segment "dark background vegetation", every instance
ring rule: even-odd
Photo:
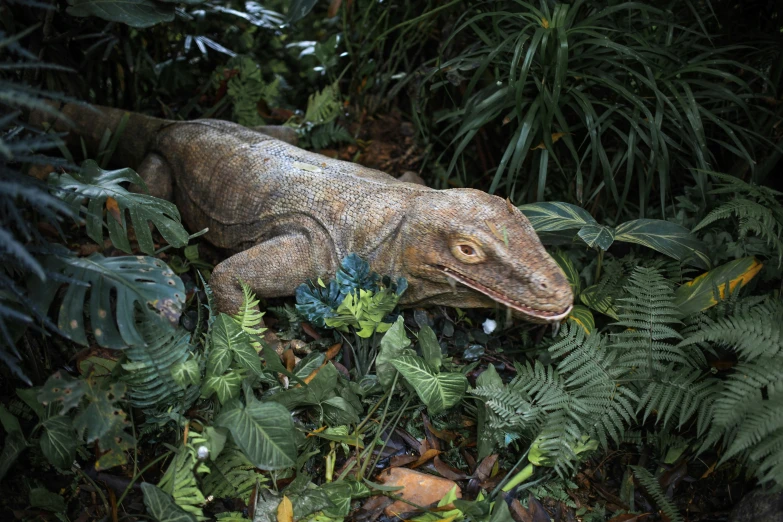
[[[511,448],[498,467],[509,475],[534,442],[552,439],[553,430],[574,425],[576,433],[606,440],[590,459],[575,458],[573,442],[557,442],[569,455],[542,482],[517,492],[526,510],[541,500],[555,517],[632,520],[626,510],[670,518],[683,512],[689,520],[723,520],[739,497],[759,484],[783,485],[781,257],[783,256],[783,6],[774,0],[598,2],[274,0],[266,2],[157,0],[117,3],[92,0],[0,2],[0,385],[5,430],[2,507],[21,519],[75,519],[89,507],[91,519],[118,515],[117,495],[131,491],[119,513],[123,519],[142,517],[141,492],[131,488],[138,471],[164,455],[154,448],[161,443],[182,444],[183,419],[218,417],[222,398],[204,397],[194,406],[199,389],[177,393],[179,417],[120,403],[138,432],[117,425],[111,454],[133,454],[112,476],[91,471],[107,443],[80,444],[78,457],[89,473],[63,463],[55,469],[47,449],[30,451],[9,469],[27,443],[56,432],[49,409],[38,421],[17,389],[45,385],[51,374],[91,375],[81,363],[97,359],[118,361],[119,354],[92,338],[83,341],[58,335],[64,326],[52,299],[63,299],[63,286],[97,281],[75,267],[78,260],[97,252],[105,269],[109,259],[125,253],[155,255],[180,276],[188,304],[178,327],[182,334],[160,334],[131,309],[131,320],[148,343],[189,358],[183,329],[209,335],[202,317],[207,298],[201,276],[224,255],[191,236],[195,250],[177,248],[160,253],[166,243],[182,248],[189,241],[184,229],[177,237],[161,237],[148,250],[134,233],[126,236],[127,247],[72,220],[83,201],[64,199],[65,175],[96,159],[102,169],[126,167],[112,154],[122,138],[108,136],[98,158],[28,126],[31,110],[48,110],[45,101],[83,101],[181,121],[214,117],[247,125],[288,125],[298,132],[301,146],[396,174],[413,170],[434,188],[472,187],[507,198],[515,205],[561,201],[584,209],[591,232],[549,229],[582,293],[578,298],[595,330],[607,338],[591,346],[571,322],[556,338],[541,326],[511,325],[489,337],[479,326],[488,313],[436,310],[405,315],[409,328],[430,327],[473,386],[480,371],[494,364],[511,392],[542,409],[529,427],[494,421],[500,437],[492,447]],[[714,309],[707,306],[669,317],[663,301],[649,339],[670,340],[637,389],[630,433],[615,437],[609,428],[591,432],[583,424],[546,424],[562,412],[511,378],[537,363],[572,377],[578,373],[563,354],[631,350],[639,339],[616,340],[639,327],[622,303],[646,285],[673,293],[702,271],[755,257],[751,276]],[[648,249],[653,240],[623,242],[619,227],[635,219],[664,219],[698,235],[692,249],[707,253],[704,265],[680,263]],[[478,421],[487,401],[463,400],[462,414],[434,415],[439,427],[472,442],[459,446],[450,440],[446,463],[476,480],[476,430],[459,426],[459,415]],[[737,375],[752,375],[757,380],[732,407],[710,401],[733,394],[719,387]],[[276,304],[281,337],[313,340],[295,325],[303,318]],[[421,411],[396,419],[407,430],[422,436],[433,433],[421,424]],[[644,365],[608,360],[618,383]],[[720,407],[742,411],[743,404],[762,404],[757,417],[719,416]],[[264,473],[274,492],[289,486],[291,477]],[[700,356],[685,355],[671,339],[691,339]],[[236,498],[211,512],[249,512]],[[94,166],[84,184],[108,183],[105,172]],[[165,469],[162,463],[152,466],[144,480],[157,483]],[[322,464],[307,464],[315,484],[323,483]],[[506,396],[480,396],[522,410]],[[85,315],[85,298],[75,304],[70,317]],[[38,490],[67,498],[67,509]],[[374,413],[374,401],[363,395],[361,406]],[[113,399],[88,400],[112,409]],[[17,431],[8,411],[24,421]],[[767,364],[764,377],[750,366]],[[116,336],[118,346],[130,346],[125,336]]]

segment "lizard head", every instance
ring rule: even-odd
[[[505,305],[532,322],[556,322],[565,318],[573,306],[573,293],[567,279],[557,263],[547,253],[530,223],[520,210],[504,199],[471,189],[451,189],[440,191],[437,198],[417,198],[412,207],[414,219],[408,218],[404,254],[405,271],[412,276],[428,281],[434,295],[439,296],[428,302],[464,307],[480,307],[493,306],[493,302]],[[455,291],[458,285],[470,288],[469,293]]]

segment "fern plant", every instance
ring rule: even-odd
[[[767,187],[746,182],[734,176],[713,172],[707,173],[719,182],[709,193],[713,195],[729,195],[730,199],[719,204],[695,226],[694,232],[713,226],[719,221],[734,217],[737,221],[736,232],[741,243],[745,243],[749,234],[757,235],[772,251],[772,256],[777,256],[779,268],[783,262],[783,205],[780,200],[783,193]],[[749,251],[749,246],[745,246],[745,255],[762,255],[766,252]]]

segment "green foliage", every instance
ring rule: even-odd
[[[128,386],[128,397],[130,404],[137,408],[146,409],[151,416],[155,410],[160,411],[184,413],[197,400],[201,374],[199,367],[199,358],[190,342],[190,334],[180,329],[172,331],[159,330],[149,323],[143,322],[140,327],[146,343],[131,346],[125,352],[126,361],[122,363],[123,374],[122,379]]]
[[[172,496],[175,503],[184,511],[193,515],[198,520],[209,520],[203,516],[202,508],[206,500],[200,489],[197,479],[198,474],[210,471],[208,467],[199,461],[197,454],[197,449],[190,444],[184,444],[178,448],[171,462],[158,484],[160,490]]]
[[[113,245],[127,253],[132,253],[128,235],[128,224],[126,220],[126,213],[130,215],[139,248],[145,253],[152,255],[155,250],[151,233],[148,227],[148,222],[152,222],[169,244],[178,248],[186,245],[188,241],[187,231],[182,226],[179,212],[173,203],[144,194],[131,193],[119,183],[127,182],[146,187],[140,176],[131,169],[108,171],[101,169],[95,161],[87,160],[79,173],[54,175],[50,179],[50,185],[54,190],[72,209],[73,214],[78,214],[85,200],[89,200],[86,210],[87,233],[98,245],[103,243],[103,227],[108,227],[109,235]],[[103,208],[107,208],[107,221],[103,217]]]
[[[508,128],[498,136],[506,144],[489,189],[491,193],[502,187],[515,200],[536,198],[540,202],[552,182],[553,172],[566,172],[566,182],[575,184],[575,199],[582,204],[601,192],[620,210],[624,208],[631,188],[638,185],[638,217],[645,217],[654,191],[659,192],[661,214],[677,174],[691,168],[708,169],[719,159],[713,152],[713,143],[730,155],[729,161],[742,160],[753,168],[757,147],[766,141],[755,132],[754,114],[764,114],[755,102],[759,96],[755,84],[763,85],[767,77],[746,63],[733,58],[744,51],[738,46],[716,45],[697,9],[673,5],[666,9],[639,2],[598,5],[579,0],[571,4],[515,2],[500,9],[485,1],[464,10],[449,38],[441,45],[442,57],[426,77],[421,93],[445,91],[441,97],[451,96],[452,109],[439,114],[440,130],[450,132],[449,173],[459,165],[466,148],[481,131]],[[532,172],[526,183],[521,175],[529,161]],[[705,194],[704,176],[695,175]]]
[[[257,472],[254,466],[241,451],[233,444],[224,449],[210,466],[210,473],[204,477],[203,484],[204,495],[219,498],[237,498],[247,503],[250,501],[251,494],[259,482],[265,482],[265,477]]]
[[[420,357],[409,355],[404,355],[390,361],[394,367],[414,389],[423,403],[433,415],[437,414],[456,405],[462,399],[467,388],[467,380],[463,374],[454,372],[440,373],[439,367],[434,368],[426,361]]]
[[[649,471],[642,467],[638,466],[632,466],[633,473],[658,506],[668,518],[673,522],[683,522],[683,518],[674,505],[666,496],[658,481]]]
[[[271,105],[279,95],[280,79],[276,78],[271,82],[266,82],[263,77],[262,70],[256,62],[249,56],[234,56],[215,76],[213,82],[217,87],[227,78],[226,93],[231,103],[234,118],[239,124],[252,127],[266,124],[259,112],[259,103],[265,102]]]
[[[767,187],[745,182],[734,176],[713,172],[707,173],[718,180],[717,186],[708,193],[715,195],[731,195],[729,201],[721,203],[715,208],[696,225],[694,232],[708,227],[721,220],[733,217],[738,221],[736,230],[740,241],[744,240],[750,233],[757,235],[772,249],[772,256],[777,255],[779,267],[783,261],[783,206],[780,199],[782,193]]]
[[[243,331],[250,335],[261,335],[267,328],[258,328],[262,322],[264,314],[259,311],[259,301],[249,286],[245,282],[240,282],[243,294],[243,301],[239,311],[232,318],[239,324]]]
[[[215,425],[229,430],[235,443],[256,467],[267,470],[290,467],[295,464],[297,453],[293,422],[290,414],[284,406],[276,403],[258,401],[250,389],[245,388],[245,405],[238,399],[234,399],[224,406],[220,414],[215,420]]]
[[[134,256],[107,258],[97,253],[85,258],[77,258],[59,248],[47,256],[44,265],[49,273],[58,276],[52,278],[54,284],[37,281],[32,282],[31,296],[42,311],[48,309],[55,296],[55,291],[64,281],[68,285],[59,310],[58,327],[63,335],[77,343],[88,345],[85,327],[85,310],[88,309],[92,334],[99,345],[111,348],[123,348],[133,345],[143,345],[145,340],[136,323],[137,314],[152,328],[170,331],[174,330],[181,314],[185,299],[184,285],[179,277],[174,274],[164,262],[152,257]]]
[[[78,409],[72,420],[73,430],[88,444],[97,442],[104,453],[97,460],[95,465],[97,469],[105,469],[124,464],[126,460],[125,451],[135,443],[134,438],[125,431],[129,426],[126,413],[117,407],[115,403],[121,401],[126,391],[125,383],[110,383],[91,377],[76,379],[57,372],[48,379],[38,394],[38,399],[42,405],[53,404],[62,407],[56,415],[63,416],[73,409]],[[63,425],[63,429],[56,434],[64,437],[69,433]]]
[[[702,268],[708,268],[710,264],[710,257],[706,246],[688,230],[682,226],[669,221],[649,219],[639,219],[623,223],[614,228],[599,224],[590,214],[581,207],[561,202],[548,202],[523,205],[519,207],[546,243],[548,238],[575,241],[577,237],[590,247],[606,251],[616,241],[639,244],[657,251],[675,259]]]
[[[177,505],[171,496],[167,494],[159,488],[152,484],[146,482],[141,484],[142,491],[144,495],[144,503],[148,511],[155,521],[162,522],[197,522],[198,519],[192,514],[187,512]]]

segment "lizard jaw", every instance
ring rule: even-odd
[[[517,301],[512,300],[499,292],[491,289],[472,279],[444,266],[439,266],[436,268],[449,277],[489,297],[495,301],[505,305],[528,316],[550,323],[559,322],[566,318],[571,312],[573,305],[569,305],[564,311],[559,312],[540,310],[529,306]]]

